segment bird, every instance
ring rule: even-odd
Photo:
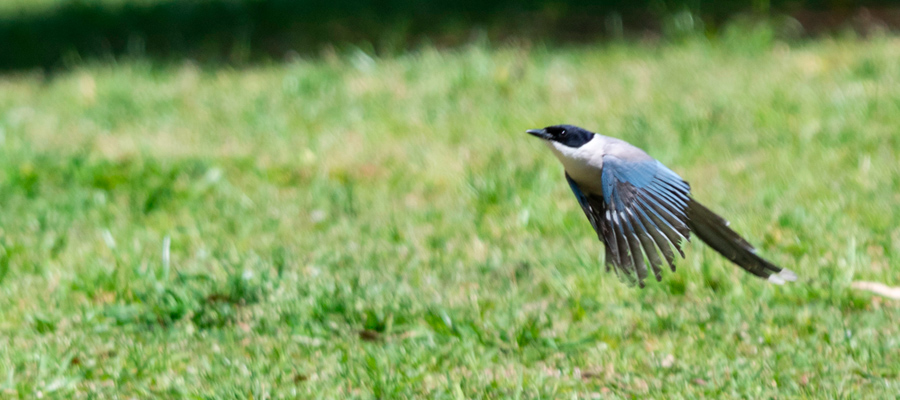
[[[683,259],[682,241],[690,241],[691,232],[721,255],[751,274],[777,284],[797,280],[797,275],[792,271],[778,266],[760,256],[752,245],[729,227],[729,222],[694,199],[690,185],[677,174],[639,148],[623,140],[598,134],[577,126],[564,124],[525,131],[544,142],[563,165],[565,178],[583,211],[605,248],[605,269],[614,271],[618,278],[632,286],[636,283],[643,289],[648,273],[648,264],[658,282],[662,280],[663,258],[673,272],[676,270],[674,249]]]

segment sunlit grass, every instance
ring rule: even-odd
[[[589,397],[881,397],[898,391],[898,303],[850,291],[852,280],[871,280],[897,286],[900,257],[900,131],[900,40],[890,37],[869,41],[829,40],[788,47],[748,34],[744,37],[659,46],[629,45],[552,49],[471,47],[445,53],[428,49],[391,59],[374,59],[359,51],[242,70],[128,62],[84,66],[48,80],[29,74],[0,77],[0,397],[174,396],[263,398],[270,397]],[[558,162],[523,130],[561,122],[575,123],[638,144],[691,182],[697,198],[724,215],[768,257],[801,276],[796,284],[776,288],[737,269],[700,244],[691,244],[677,272],[643,290],[628,288],[602,270],[602,249],[564,181]],[[165,237],[171,238],[169,265],[162,261]]]

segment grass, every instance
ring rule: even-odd
[[[472,46],[445,52],[427,49],[384,60],[356,52],[238,70],[132,60],[84,65],[48,80],[37,74],[4,75],[0,85],[0,396],[14,398],[415,398],[700,398],[882,398],[896,395],[900,381],[900,303],[849,289],[852,280],[870,280],[898,286],[900,262],[900,134],[896,120],[900,112],[900,38],[840,39],[789,45],[771,42],[763,32],[747,31],[665,45],[633,44],[565,48]],[[561,122],[574,123],[639,144],[692,183],[696,197],[724,215],[770,259],[799,273],[800,281],[779,288],[747,275],[699,243],[690,244],[677,272],[642,290],[627,287],[602,270],[602,249],[568,189],[556,159],[523,130]]]

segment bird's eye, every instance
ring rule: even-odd
[[[562,137],[566,136],[566,130],[561,130],[559,134],[560,137]]]

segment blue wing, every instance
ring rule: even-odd
[[[567,180],[584,212],[601,240],[606,244],[606,269],[612,269],[627,282],[637,282],[641,287],[648,274],[648,262],[657,280],[661,280],[662,256],[673,271],[675,258],[672,246],[683,257],[681,247],[683,240],[689,238],[690,232],[688,225],[686,208],[689,201],[690,187],[676,174],[652,158],[638,161],[627,161],[612,155],[606,155],[603,159],[602,184],[603,194],[586,193],[566,174]]]
[[[620,157],[610,154],[604,155],[601,176],[602,193],[585,192],[567,173],[566,177],[582,208],[606,248],[606,268],[615,270],[619,277],[630,283],[637,282],[642,288],[648,273],[648,263],[657,280],[661,280],[662,256],[673,271],[675,258],[672,247],[684,258],[681,246],[684,240],[688,240],[692,232],[716,251],[750,273],[775,283],[797,280],[796,274],[789,270],[781,268],[758,255],[754,247],[728,227],[728,222],[691,198],[689,185],[676,174],[657,161],[644,154],[632,151]]]
[[[601,210],[604,206],[602,202],[590,201],[577,184],[576,184],[566,172],[565,176],[568,183],[586,216],[594,229],[598,233],[598,237],[602,240],[604,239],[600,235],[600,225],[602,218],[602,214]]]

